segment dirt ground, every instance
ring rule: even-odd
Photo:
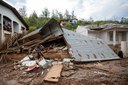
[[[98,62],[94,62],[78,64],[72,64],[72,63],[69,65],[65,64],[59,81],[58,83],[52,83],[43,81],[44,75],[46,74],[47,70],[48,69],[43,70],[44,73],[42,75],[42,68],[35,69],[35,71],[27,73],[24,73],[24,70],[21,68],[15,68],[15,66],[14,62],[10,62],[6,64],[1,64],[0,67],[0,85],[128,85],[128,58],[123,59],[108,61]]]

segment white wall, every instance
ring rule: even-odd
[[[128,43],[128,31],[126,34],[126,40]]]
[[[3,16],[5,16],[8,17],[9,19],[11,19],[12,28],[13,28],[12,33],[13,35],[14,29],[17,33],[22,33],[21,27],[24,27],[26,29],[26,28],[22,22],[17,17],[11,10],[1,5],[0,5],[0,13],[2,17],[1,17],[2,19],[1,19],[1,23],[3,23]],[[6,38],[8,35],[9,34],[9,37],[11,33],[9,34],[9,33],[7,33],[5,34],[5,32],[7,32],[7,31],[3,31],[3,26],[1,26],[2,28],[1,28],[1,33],[0,33],[0,36],[1,38],[0,38],[0,44],[3,44]],[[18,25],[15,28],[13,28],[13,23],[12,23],[14,21],[18,23]],[[4,25],[2,24],[2,25]]]
[[[112,31],[115,30],[119,32],[118,36],[119,39],[114,43],[116,44],[120,44],[122,40],[122,33],[120,33],[121,31],[125,31],[126,33],[126,41],[128,41],[128,29],[126,28],[118,28],[118,30],[113,28],[114,29],[103,30],[99,32],[94,31],[96,32],[94,32],[89,30],[89,26],[78,26],[76,30],[76,32],[87,36],[91,36],[96,37],[101,39],[108,44],[113,44],[113,41],[110,41],[110,36],[108,32],[110,31],[114,32]],[[117,33],[116,32],[116,34],[117,34]],[[116,37],[117,39],[117,36]]]
[[[1,40],[2,42],[2,32],[1,34],[2,30],[0,26],[0,45],[2,44]]]
[[[1,39],[2,35],[2,31],[1,20],[1,14],[0,17],[0,42],[2,38]],[[0,44],[1,46],[1,41]]]
[[[76,32],[84,35],[88,36],[88,26],[78,26],[76,30]]]
[[[100,40],[101,38],[104,42],[108,43],[109,37],[108,33],[106,32],[108,31],[101,31],[100,34]]]
[[[99,38],[99,34],[98,33],[93,31],[89,31],[88,34],[88,36],[90,36],[94,37]]]
[[[0,45],[2,45],[5,39],[3,33],[4,35],[3,30],[3,15],[1,13],[1,19],[0,17],[1,21],[1,25],[0,32],[1,30],[0,35],[1,38],[0,39]]]
[[[0,24],[1,22],[1,13],[0,15]]]
[[[19,29],[18,33],[22,33],[21,28],[21,26],[25,28],[26,28],[22,23],[11,10],[1,5],[0,6],[0,14],[4,15],[2,16],[7,16],[9,18],[13,21],[17,22],[19,25]]]

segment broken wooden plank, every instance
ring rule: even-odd
[[[66,58],[70,58],[69,54],[66,52],[45,52],[47,53],[43,53],[45,59],[46,58],[55,59],[55,58],[62,59]]]
[[[45,43],[48,42],[53,41],[58,39],[63,38],[62,34],[61,36],[58,36],[51,39],[45,42]]]
[[[13,36],[9,36],[4,42],[1,46],[0,49],[0,51],[8,49],[9,47],[13,45],[13,44],[18,38],[18,34],[14,34]]]
[[[27,45],[34,44],[40,42],[41,40],[37,38],[37,39],[32,40],[22,45],[22,46]]]
[[[63,66],[62,64],[55,64],[54,66],[53,64],[53,68],[52,66],[50,70],[44,78],[45,81],[54,82],[58,82],[59,80],[59,78],[61,75],[60,76]]]
[[[51,35],[47,37],[39,42],[32,45],[28,47],[25,47],[25,49],[29,49],[35,46],[45,42],[51,38],[55,37],[53,36],[55,35]]]

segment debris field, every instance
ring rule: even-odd
[[[79,64],[68,63],[63,64],[64,66],[62,71],[61,76],[58,82],[57,83],[44,81],[45,76],[49,70],[51,68],[48,68],[44,70],[41,68],[36,69],[31,72],[27,73],[24,73],[24,69],[23,71],[22,67],[16,68],[14,62],[11,62],[6,64],[2,64],[0,67],[0,85],[87,85],[85,84],[92,85],[128,85],[128,58],[125,59],[117,60],[110,61],[85,63]]]
[[[52,19],[41,28],[38,29],[18,39],[16,39],[12,43],[8,45],[8,44],[3,48],[0,49],[0,85],[87,85],[85,84],[92,85],[127,85],[128,83],[128,68],[127,70],[128,64],[128,58],[121,58],[114,53],[102,40],[91,37],[84,36],[68,30],[60,27],[59,23],[56,20]]]

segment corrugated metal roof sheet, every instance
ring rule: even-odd
[[[64,34],[64,36],[68,44],[69,48],[69,52],[72,56],[73,57],[75,58],[75,61],[95,61],[104,60],[119,59],[119,57],[106,45],[108,44],[105,44],[102,40],[94,38],[94,37],[85,36],[69,30],[63,28]]]

